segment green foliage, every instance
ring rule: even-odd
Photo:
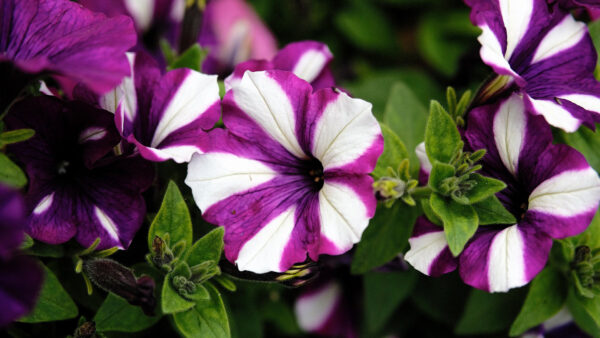
[[[507,330],[519,312],[525,294],[523,289],[514,289],[507,293],[488,293],[477,289],[473,289],[467,301],[465,309],[455,329],[455,333],[461,335],[476,335],[496,333]]]
[[[186,260],[189,265],[192,266],[199,264],[205,261],[211,260],[215,262],[219,262],[224,245],[223,241],[224,231],[224,227],[219,227],[214,229],[194,243],[187,256]]]
[[[0,152],[0,182],[5,184],[16,188],[20,188],[24,187],[27,183],[27,178],[21,168],[12,161],[4,154]]]
[[[208,53],[207,49],[203,49],[200,45],[196,43],[180,55],[174,58],[169,64],[168,70],[180,68],[188,68],[197,71],[201,70],[202,63],[206,57]]]
[[[372,333],[377,333],[388,320],[395,310],[410,294],[416,285],[417,275],[415,271],[403,271],[399,272],[370,272],[364,275],[364,293],[365,315],[368,331]]]
[[[197,301],[195,306],[186,311],[175,313],[173,316],[173,322],[178,331],[185,337],[197,337],[218,338],[231,336],[227,314],[224,304],[218,291],[210,282],[204,283],[210,295],[210,300]]]
[[[480,202],[492,196],[496,193],[506,188],[506,184],[499,180],[487,177],[474,173],[470,175],[469,179],[474,182],[474,186],[471,189],[467,190],[464,196],[466,197],[470,205]]]
[[[501,224],[516,224],[516,220],[514,216],[503,206],[496,196],[492,196],[487,198],[482,201],[471,205],[477,213],[480,225]]]
[[[539,273],[532,282],[524,304],[516,319],[511,326],[509,334],[512,336],[516,336],[520,335],[530,328],[540,324],[554,315],[559,312],[564,305],[567,297],[567,292],[566,281],[560,272],[551,267],[548,267]]]
[[[187,264],[179,264],[174,270],[166,275],[163,284],[161,294],[161,300],[162,312],[166,314],[170,314],[185,311],[195,306],[195,302],[184,298],[179,291],[174,288],[173,283],[173,278],[177,276],[185,276],[188,280],[191,276],[191,272]]]
[[[600,297],[588,298],[582,296],[577,293],[573,287],[571,287],[568,292],[567,301],[567,306],[576,324],[590,334],[597,336],[600,331]]]
[[[432,165],[432,169],[429,178],[428,184],[432,189],[433,191],[437,192],[441,192],[442,188],[442,184],[445,179],[449,178],[454,177],[456,172],[454,166],[445,163],[437,162],[437,161]]]
[[[161,206],[150,227],[148,234],[148,246],[151,252],[154,253],[153,242],[155,235],[168,242],[166,245],[173,246],[182,241],[186,249],[191,245],[193,238],[192,224],[188,208],[176,184],[172,181],[170,181],[164,196]]]
[[[374,268],[382,265],[396,257],[406,246],[414,225],[414,223],[419,214],[418,208],[411,207],[403,203],[396,203],[390,208],[386,208],[380,205],[377,209],[376,214],[363,234],[361,240],[358,245],[352,261],[351,272],[354,274],[364,273]]]
[[[78,308],[53,272],[44,265],[45,279],[36,306],[32,312],[18,321],[28,323],[36,323],[63,320],[73,318],[78,315]]]
[[[152,326],[160,320],[161,315],[148,316],[143,313],[140,307],[129,304],[126,300],[109,292],[107,297],[102,304],[96,313],[94,320],[96,324],[96,329],[100,332],[114,331],[121,332],[139,332]]]
[[[368,2],[353,2],[352,5],[341,10],[335,18],[335,24],[341,33],[345,34],[348,39],[348,41],[365,50],[374,51],[392,52],[396,43],[392,31],[390,23],[385,15],[379,9]]]
[[[584,127],[585,128],[580,128],[576,131],[572,133],[568,133],[561,130],[555,132],[556,139],[573,147],[583,154],[588,162],[596,171],[600,171],[600,154],[597,149],[600,149],[600,134]],[[600,29],[600,25],[596,25]]]
[[[382,154],[379,158],[376,166],[372,174],[377,179],[386,176],[388,167],[396,168],[403,159],[408,158],[408,153],[406,148],[398,136],[385,124],[381,123],[380,125],[384,139],[384,150]]]
[[[443,222],[445,235],[448,242],[449,248],[454,256],[458,256],[462,251],[466,243],[475,233],[478,223],[478,216],[473,207],[469,205],[463,205],[434,193],[431,197],[430,201],[432,209],[440,218]]]
[[[35,131],[32,129],[19,129],[17,130],[8,131],[0,134],[0,147],[4,147],[4,146],[25,141],[29,139],[35,135]]]
[[[425,143],[426,151],[431,163],[438,161],[444,163],[450,163],[455,153],[463,147],[460,134],[454,122],[450,116],[437,101],[432,101],[430,107],[430,111],[425,133]]]

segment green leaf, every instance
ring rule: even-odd
[[[443,180],[447,178],[455,176],[455,168],[451,165],[435,161],[432,167],[432,169],[429,177],[428,184],[434,191],[439,192],[439,187]]]
[[[403,141],[408,151],[411,168],[417,170],[419,163],[415,150],[418,144],[424,141],[424,134],[426,126],[428,113],[427,109],[416,96],[412,90],[402,82],[396,82],[392,88],[385,110],[383,120]]]
[[[424,213],[428,220],[437,225],[442,226],[443,226],[443,222],[442,221],[435,213],[431,207],[430,200],[431,199],[421,199],[421,206]]]
[[[469,204],[472,204],[483,201],[485,199],[506,188],[506,184],[499,180],[473,173],[469,176],[469,180],[475,181],[476,185],[465,193],[465,197],[469,200]]]
[[[378,8],[367,2],[353,2],[351,6],[341,10],[335,18],[335,24],[339,31],[347,37],[350,42],[365,50],[374,51],[395,52],[397,44],[393,34],[393,29],[388,19]]]
[[[186,264],[180,264],[176,266],[174,270],[165,276],[161,293],[161,304],[163,313],[168,314],[182,312],[190,309],[195,306],[195,302],[186,299],[181,296],[178,291],[174,289],[172,282],[173,277],[178,276],[183,276],[189,279],[191,276],[191,272]]]
[[[431,101],[430,112],[425,133],[425,143],[426,151],[431,163],[435,163],[436,160],[443,163],[449,163],[455,151],[462,149],[463,145],[460,134],[454,122],[450,116],[437,101]]]
[[[600,54],[600,22],[598,20],[591,22],[588,26],[588,30],[593,42],[597,54]],[[597,62],[596,71],[596,78],[598,78],[598,70],[600,66],[600,58]],[[599,170],[594,167],[597,171]],[[583,129],[585,128],[580,128]]]
[[[179,332],[185,337],[195,337],[218,338],[231,336],[228,317],[224,304],[218,291],[210,282],[204,284],[209,292],[210,296],[210,301],[198,301],[195,306],[189,310],[173,314],[174,323]]]
[[[223,241],[224,231],[224,227],[218,227],[209,232],[197,241],[194,244],[190,250],[186,260],[189,266],[193,266],[201,263],[205,261],[212,260],[218,263],[220,259],[224,244]]]
[[[19,129],[17,130],[7,131],[0,134],[0,147],[3,146],[16,143],[25,141],[29,139],[35,135],[35,131],[32,129]]]
[[[155,236],[157,236],[164,240],[168,235],[169,241],[169,246],[172,247],[180,241],[184,241],[186,249],[192,244],[193,236],[192,224],[188,208],[176,184],[172,181],[170,181],[164,196],[161,206],[150,227],[148,235],[148,246],[151,252],[153,252],[152,244]]]
[[[480,335],[500,332],[508,329],[521,308],[522,301],[525,295],[523,289],[514,289],[507,293],[489,293],[474,288],[469,297],[465,309],[455,329],[455,333],[459,335]]]
[[[153,316],[149,316],[145,315],[139,306],[135,306],[130,304],[124,299],[109,292],[107,297],[98,310],[94,318],[96,325],[96,329],[100,332],[112,331],[123,332],[139,332],[152,326],[160,320],[161,316],[157,315]]]
[[[188,68],[196,71],[200,71],[202,63],[207,55],[207,50],[202,48],[199,44],[196,43],[180,55],[169,65],[168,69],[170,70],[180,68]]]
[[[572,287],[568,290],[567,305],[568,309],[577,325],[589,333],[598,336],[598,332],[600,332],[600,297],[588,298],[580,296]]]
[[[376,166],[372,174],[377,179],[387,175],[387,168],[390,167],[396,169],[402,160],[408,157],[408,153],[403,143],[397,135],[385,124],[381,123],[380,125],[384,139],[384,150],[382,154],[379,158]]]
[[[219,275],[221,276],[216,276],[212,279],[222,286],[222,287],[229,291],[233,292],[237,290],[237,287],[234,282],[225,276],[223,275]]]
[[[26,253],[33,256],[46,257],[59,258],[64,256],[64,250],[63,246],[59,245],[52,245],[37,241],[37,242],[34,241],[32,246],[26,249]]]
[[[4,154],[0,152],[0,182],[4,183],[10,186],[17,188],[23,188],[27,183],[27,179],[24,173],[19,166],[18,166],[13,162]]]
[[[458,256],[462,251],[467,242],[474,234],[478,225],[478,217],[474,208],[468,205],[463,205],[458,203],[451,199],[447,199],[433,192],[430,199],[431,206],[433,210],[442,220],[444,225],[444,229],[450,250],[454,256]]]
[[[18,320],[25,323],[36,323],[63,320],[73,318],[78,315],[78,308],[52,271],[44,265],[45,279],[35,308],[32,313]]]
[[[480,225],[501,224],[516,224],[516,220],[514,216],[503,206],[496,196],[492,196],[480,202],[471,205],[475,210],[478,216],[479,222]]]
[[[561,130],[556,130],[556,139],[573,147],[583,154],[588,162],[596,171],[600,171],[600,154],[597,149],[600,149],[600,134],[587,128],[579,128],[578,130],[572,133],[568,133]],[[594,24],[600,28],[600,24],[597,22]],[[600,33],[597,38],[600,39]]]
[[[354,274],[360,274],[382,265],[388,262],[397,256],[406,246],[414,225],[414,223],[419,214],[419,209],[415,207],[411,207],[403,203],[396,203],[390,208],[386,208],[380,204],[377,209],[376,214],[363,234],[361,240],[358,245],[352,262],[351,271]]]
[[[565,303],[567,296],[567,287],[566,282],[560,272],[550,266],[539,273],[532,282],[524,304],[516,319],[511,326],[509,334],[512,336],[516,336],[520,335],[529,329],[542,323],[560,311]]]
[[[210,299],[210,295],[205,287],[201,284],[196,284],[196,291],[193,293],[186,296],[188,298],[196,302],[199,301],[208,300]]]
[[[263,304],[259,309],[260,314],[265,322],[271,323],[284,334],[290,336],[298,336],[302,332],[298,326],[296,317],[289,304],[281,299],[277,300],[272,300]]]
[[[388,320],[394,311],[411,293],[416,285],[417,275],[414,271],[403,271],[401,272],[387,272],[383,273],[377,272],[370,272],[364,275],[364,294],[365,314],[368,331],[372,333],[378,332]]]
[[[23,250],[27,249],[33,246],[34,245],[34,241],[29,235],[25,234],[24,235],[24,239],[21,245],[20,249]]]

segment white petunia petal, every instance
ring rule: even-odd
[[[525,271],[524,248],[524,241],[520,231],[517,225],[513,225],[499,232],[494,238],[490,247],[488,259],[488,280],[490,292],[505,292],[512,288],[518,287],[524,285],[528,282]]]
[[[426,143],[422,142],[416,147],[415,152],[420,163],[420,169],[426,173],[428,174],[430,173],[432,169],[432,165],[426,153],[425,144]]]
[[[506,35],[507,41],[506,50],[504,54],[505,59],[509,60],[517,46],[527,31],[529,27],[534,5],[533,4],[534,0],[499,0],[500,9],[506,31]]]
[[[589,111],[600,113],[600,97],[591,95],[581,94],[570,94],[566,95],[561,95],[560,98],[568,100],[581,107]]]
[[[519,96],[513,95],[500,106],[494,118],[493,129],[495,143],[501,159],[506,168],[515,176],[518,166],[518,161],[520,152],[523,146],[526,129],[526,120],[524,103]]]
[[[144,31],[148,30],[151,26],[154,13],[154,8],[155,0],[125,0],[124,4],[128,11],[131,15],[135,22],[136,26],[139,30]]]
[[[517,77],[518,76],[512,69],[506,58],[504,56],[501,45],[497,37],[487,25],[483,25],[479,27],[482,29],[482,34],[478,38],[478,40],[482,46],[480,50],[480,56],[485,63],[489,65],[503,70],[510,75]]]
[[[317,331],[323,327],[329,318],[331,318],[336,306],[340,302],[341,296],[341,288],[339,284],[335,282],[329,282],[314,292],[307,294],[302,294],[296,301],[294,308],[298,324],[302,330],[309,332],[313,332]]]
[[[117,108],[121,105],[122,112],[129,121],[133,121],[134,118],[137,111],[137,96],[135,88],[134,74],[135,53],[128,52],[126,55],[129,62],[131,75],[127,77],[124,77],[121,83],[111,91],[100,97],[99,105],[103,109],[113,113],[117,113]]]
[[[328,61],[329,55],[331,55],[330,51],[312,50],[308,50],[300,57],[293,69],[293,73],[300,78],[308,82],[314,81],[321,72],[322,72]]]
[[[531,64],[538,62],[553,56],[574,46],[581,41],[587,32],[585,23],[575,21],[571,15],[567,15],[560,23],[552,28],[545,36],[540,43],[531,62]]]
[[[573,132],[577,130],[581,124],[581,121],[574,117],[570,112],[554,101],[550,100],[538,100],[531,98],[529,98],[536,114],[543,115],[547,122],[551,125],[562,129],[568,132]]]
[[[406,252],[404,259],[409,263],[417,270],[427,275],[430,275],[431,266],[444,250],[444,249],[448,247],[448,243],[444,231],[429,232],[409,239],[410,250]]]
[[[107,232],[110,237],[119,243],[120,243],[119,232],[117,227],[114,221],[101,209],[94,205],[94,211],[95,215],[103,229]]]

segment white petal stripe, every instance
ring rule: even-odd
[[[293,69],[293,73],[300,78],[308,82],[314,81],[317,77],[323,70],[326,64],[327,60],[327,56],[324,51],[316,50],[308,50],[300,57]]]
[[[344,251],[350,249],[354,243],[358,242],[367,226],[369,221],[366,208],[358,195],[347,185],[329,182],[325,182],[319,194],[319,209],[321,224],[321,234],[337,246],[337,248]]]
[[[336,99],[328,103],[321,117],[317,122],[313,138],[313,155],[320,160],[325,170],[350,164],[364,154],[381,133],[379,125],[372,113],[372,105],[364,100],[350,98],[346,93],[340,93]]]
[[[202,211],[204,211],[214,204],[224,199],[237,193],[243,192],[266,182],[275,177],[277,173],[260,162],[240,157],[227,153],[208,153],[200,155],[194,155],[188,166],[188,173],[185,182],[192,190],[195,202]]]
[[[307,332],[314,332],[320,329],[333,314],[336,305],[341,297],[341,288],[339,284],[335,282],[330,282],[311,294],[305,295],[301,295],[297,300],[294,307],[295,312],[298,323],[301,329]]]
[[[526,118],[524,104],[521,98],[514,93],[512,96],[502,103],[494,118],[493,125],[494,140],[501,159],[506,168],[514,175],[516,175],[518,164],[519,155],[524,142],[526,127]]]
[[[550,125],[560,128],[568,132],[573,132],[577,130],[581,124],[581,121],[571,115],[571,113],[555,102],[556,101],[528,98],[533,106],[535,113],[543,116]]]
[[[520,231],[517,225],[513,225],[501,231],[494,237],[490,246],[488,260],[488,280],[490,292],[505,292],[512,288],[521,286],[527,283],[525,272],[524,251],[524,241]]]
[[[567,15],[561,22],[550,30],[542,40],[537,48],[531,63],[535,63],[544,60],[572,47],[579,43],[586,33],[586,25],[583,23],[575,21],[571,15]]]
[[[410,249],[405,255],[405,260],[413,266],[417,270],[427,275],[430,275],[430,267],[448,245],[444,231],[436,231],[434,232],[430,232],[416,237],[412,237],[409,239]]]
[[[289,241],[295,222],[294,216],[296,207],[292,206],[273,219],[243,245],[238,255],[236,263],[240,271],[251,271],[255,273],[264,273],[272,271],[279,272],[283,272],[280,267],[280,263],[286,246]]]
[[[560,98],[568,100],[577,105],[589,111],[600,113],[600,97],[591,95],[581,94],[570,94],[566,95],[561,95]]]
[[[269,77],[266,72],[251,72],[247,71],[244,75],[240,83],[234,89],[234,99],[239,108],[241,109],[262,127],[265,132],[287,149],[290,153],[299,158],[307,158],[300,146],[295,131],[295,114],[291,103],[287,95],[276,80]]]
[[[591,167],[583,170],[566,171],[543,182],[530,194],[529,201],[529,210],[534,210],[548,214],[566,217],[570,217],[595,210],[600,200],[600,180],[596,172]]]
[[[194,71],[190,70],[184,81],[180,85],[177,91],[171,99],[155,131],[151,146],[155,148],[171,133],[197,119],[206,112],[208,108],[220,100],[217,79],[217,75],[207,75]]]
[[[426,153],[425,144],[426,143],[422,142],[416,147],[415,152],[420,163],[421,168],[420,169],[425,172],[429,174],[430,173],[432,169],[432,165]]]
[[[53,202],[54,192],[52,192],[52,193],[42,198],[35,208],[34,207],[33,214],[39,215],[47,211],[51,206]]]
[[[533,4],[534,0],[499,0],[500,9],[506,31],[507,44],[506,50],[504,55],[506,60],[509,60],[518,44],[526,33],[529,27],[533,10]]]
[[[96,206],[94,206],[94,212],[99,222],[102,227],[108,234],[111,238],[118,242],[119,242],[119,235],[117,226],[114,222],[103,210]]]
[[[490,28],[486,25],[479,26],[482,30],[482,32],[478,38],[478,40],[482,46],[480,50],[480,54],[481,58],[486,64],[495,66],[495,67],[503,69],[510,73],[513,76],[517,76],[506,59],[503,54],[501,45],[496,36]]]

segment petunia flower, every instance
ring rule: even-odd
[[[331,89],[322,89],[314,92],[309,84],[289,72],[272,70],[259,72],[246,72],[239,85],[228,92],[223,101],[223,121],[228,130],[217,129],[210,133],[212,142],[205,154],[194,156],[189,164],[186,182],[192,189],[195,201],[207,221],[225,227],[225,253],[228,260],[237,264],[239,269],[262,273],[270,271],[284,272],[295,263],[306,261],[307,255],[314,261],[321,254],[337,255],[348,251],[360,238],[375,210],[376,202],[371,185],[373,181],[368,174],[372,171],[383,148],[383,140],[379,126],[371,112],[371,104]]]
[[[32,258],[18,254],[18,249],[23,240],[25,223],[23,199],[18,192],[0,184],[0,303],[3,307],[0,311],[0,328],[26,314],[34,308],[42,284],[43,276],[42,271]]]
[[[72,80],[82,82],[95,92],[105,93],[121,82],[122,78],[130,73],[125,52],[136,43],[136,35],[130,18],[123,16],[108,19],[104,14],[95,13],[74,2],[66,0],[0,0],[0,72],[4,75],[0,81],[0,104],[7,105],[32,76],[40,73],[60,75]]]
[[[179,163],[189,162],[194,153],[201,152],[207,136],[205,131],[212,128],[220,117],[220,97],[216,75],[207,75],[188,69],[178,69],[172,70],[163,75],[156,61],[145,52],[128,53],[132,76],[124,78],[123,82],[112,91],[101,97],[98,101],[101,108],[115,113],[115,122],[118,130],[124,139],[135,145],[141,156],[151,161],[163,161],[171,159]],[[82,98],[87,94],[83,91],[79,91]],[[86,100],[94,102],[95,98]]]
[[[272,60],[250,60],[239,64],[235,67],[234,72],[225,79],[225,85],[227,90],[239,83],[246,71],[258,71],[272,69],[290,71],[300,78],[310,83],[315,90],[331,87],[335,86],[335,81],[329,68],[329,64],[334,57],[326,44],[314,41],[302,41],[289,44],[279,51]]]
[[[597,209],[600,198],[600,179],[579,152],[565,145],[552,144],[552,132],[542,117],[529,114],[522,100],[517,94],[491,105],[478,107],[471,111],[464,136],[469,149],[488,149],[482,161],[484,175],[499,179],[507,184],[507,188],[496,194],[507,210],[515,216],[517,223],[512,225],[482,225],[457,259],[459,272],[465,283],[480,289],[492,292],[504,291],[527,284],[542,270],[546,263],[552,244],[552,240],[577,235],[588,227]],[[443,228],[426,221],[417,222],[413,237],[409,240],[411,247],[405,259],[418,270],[426,274],[437,275],[453,270],[456,263],[448,254]]]
[[[241,62],[252,59],[271,59],[277,52],[277,44],[274,37],[249,4],[242,0],[210,0],[206,6],[198,42],[202,47],[209,48],[210,52],[202,66],[202,71],[211,74],[217,74],[229,71]]]
[[[42,96],[22,101],[15,105],[4,121],[10,129],[30,128],[35,130],[35,136],[27,141],[13,145],[8,148],[24,165],[29,178],[29,187],[25,197],[26,211],[29,216],[26,231],[31,237],[50,244],[60,244],[74,237],[84,248],[89,246],[98,238],[102,239],[97,249],[116,247],[127,248],[142,223],[145,213],[145,203],[140,193],[148,188],[153,179],[153,170],[149,163],[138,157],[113,156],[113,149],[121,139],[114,125],[113,115],[106,111],[94,108],[82,102],[63,102],[53,97]]]
[[[472,7],[471,20],[483,31],[478,39],[481,44],[480,56],[484,62],[493,68],[496,73],[506,77],[495,80],[500,84],[506,82],[505,87],[515,85],[522,91],[525,102],[534,114],[543,115],[548,123],[570,132],[575,131],[582,123],[594,129],[594,123],[600,121],[600,85],[595,79],[593,73],[596,66],[597,56],[585,23],[576,21],[569,13],[561,10],[558,4],[548,5],[546,0],[465,0]]]

